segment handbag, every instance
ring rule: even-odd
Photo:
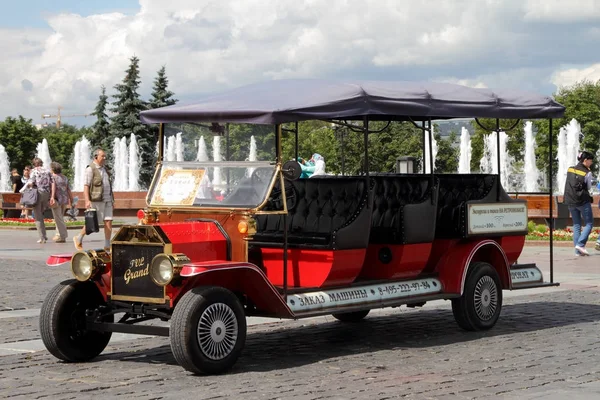
[[[87,209],[84,213],[86,235],[88,235],[92,233],[99,232],[98,220],[97,215],[96,209]]]
[[[20,204],[21,204],[27,207],[31,207],[35,206],[38,202],[38,192],[36,188],[28,188],[23,191],[21,195]]]

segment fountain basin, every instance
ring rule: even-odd
[[[144,192],[115,192],[114,217],[127,217],[136,216],[137,211],[146,207],[146,201],[145,201],[147,192],[143,191]],[[6,210],[20,210],[20,194],[16,193],[0,193],[0,208]],[[77,196],[80,199],[77,204],[77,207],[81,210],[80,215],[82,216],[85,209],[85,205],[82,192],[72,192],[73,196]]]
[[[135,216],[138,210],[146,207],[146,200],[147,192],[115,192],[114,216]],[[526,199],[528,207],[528,219],[541,223],[546,223],[550,218],[550,203],[547,195],[543,194],[530,194],[510,193],[511,198]],[[556,195],[552,197],[552,217],[555,218],[555,227],[560,229],[561,225],[567,226],[571,224],[568,208],[563,203],[563,195]],[[7,210],[15,209],[20,209],[20,194],[8,193],[0,193],[0,208]],[[600,200],[600,195],[595,195],[592,209],[596,226],[600,225],[600,210],[597,205]],[[82,192],[73,192],[73,195],[79,197],[78,208],[83,211],[85,208]]]

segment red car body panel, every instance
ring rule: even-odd
[[[414,277],[418,275],[424,268],[429,258],[432,246],[432,243],[423,243],[419,244],[397,245],[388,245],[384,244],[370,245],[367,250],[366,256],[363,268],[361,269],[360,278],[371,279],[398,279]],[[387,263],[384,257],[383,261],[380,252],[385,252],[390,255],[390,259]]]
[[[361,271],[367,249],[333,250],[288,249],[287,272],[287,283],[289,287],[327,287],[348,285],[355,281]],[[274,286],[283,286],[283,250],[279,248],[261,248],[262,266],[268,279]]]

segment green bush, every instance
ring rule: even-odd
[[[548,227],[544,224],[537,224],[534,230],[537,232],[542,233],[546,232],[548,229]]]
[[[534,231],[536,227],[536,225],[534,221],[529,221],[527,225],[528,229],[528,233],[530,233]]]

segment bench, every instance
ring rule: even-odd
[[[285,182],[288,204],[287,227],[289,248],[307,248],[340,250],[366,248],[368,243],[368,231],[371,221],[371,209],[368,183],[364,177],[338,177],[334,179],[325,177],[317,177]],[[257,215],[257,233],[253,236],[252,245],[262,247],[281,247],[283,243],[284,215]],[[281,209],[281,193],[276,187],[269,200],[270,210]]]
[[[423,175],[380,174],[370,177],[374,184],[373,197],[373,211],[369,243],[376,244],[402,244],[429,243],[433,241],[436,223],[438,190],[439,186],[437,178],[432,181],[431,176]]]
[[[435,237],[440,239],[463,238],[467,236],[467,224],[466,220],[467,216],[467,203],[492,203],[501,202],[510,203],[518,201],[511,198],[500,185],[500,191],[498,191],[497,175],[487,174],[436,174],[440,184],[437,215],[437,220]]]
[[[19,218],[22,212],[20,201],[21,195],[20,193],[0,193],[0,207],[4,212],[4,218]]]

